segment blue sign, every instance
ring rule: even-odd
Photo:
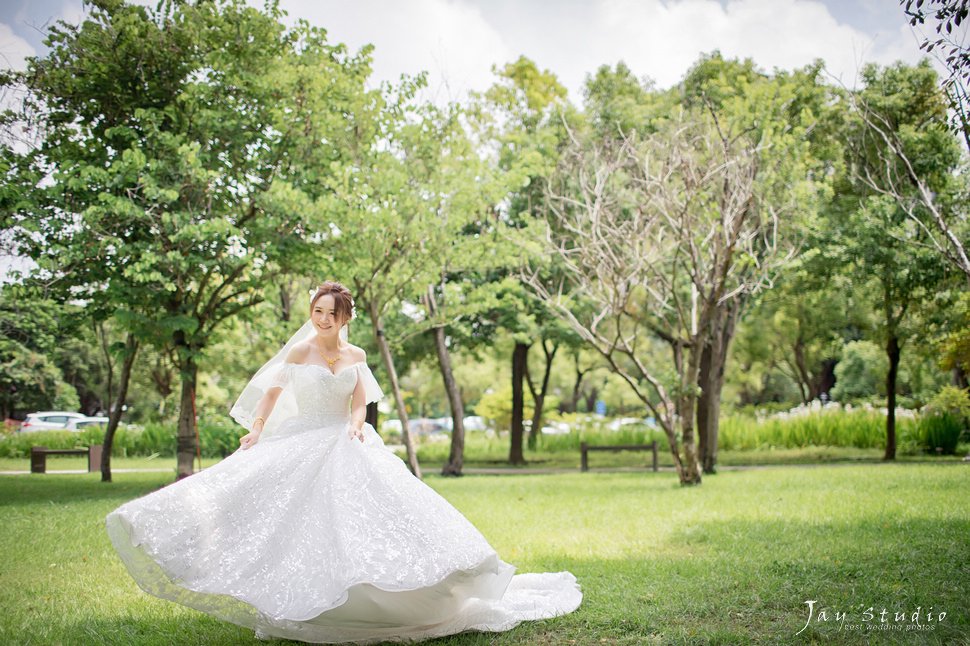
[[[596,414],[601,415],[606,415],[606,403],[602,400],[597,400],[595,404],[595,410]]]

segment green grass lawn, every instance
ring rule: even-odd
[[[522,624],[508,633],[459,635],[430,642],[436,645],[481,644],[812,644],[843,643],[970,644],[970,531],[970,467],[964,465],[876,464],[808,469],[773,468],[754,471],[726,471],[707,477],[699,488],[681,488],[671,473],[602,473],[446,478],[428,474],[425,481],[455,505],[480,529],[503,558],[523,572],[569,570],[577,576],[585,596],[580,610],[564,617]],[[257,644],[252,632],[140,592],[116,556],[103,529],[103,518],[113,507],[171,481],[168,473],[117,474],[114,484],[100,483],[97,474],[0,476],[0,499],[5,508],[0,544],[6,558],[0,572],[0,644]],[[901,631],[879,631],[878,636],[854,629],[870,606],[875,616],[868,624],[878,628],[881,610],[908,614]],[[794,636],[806,624],[808,599],[831,617]],[[928,631],[905,631],[918,607]],[[835,611],[848,613],[842,630],[832,615]]]

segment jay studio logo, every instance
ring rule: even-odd
[[[806,600],[807,616],[805,624],[795,635],[800,634],[811,626],[820,627],[836,626],[839,631],[873,632],[878,631],[898,631],[902,632],[931,631],[946,619],[947,613],[943,611],[935,611],[931,605],[926,611],[919,605],[915,609],[895,610],[862,604],[849,610],[835,610],[825,607],[817,607],[818,600]]]

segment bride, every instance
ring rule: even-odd
[[[312,293],[310,318],[278,354],[256,373],[231,410],[232,417],[249,430],[233,454],[203,471],[118,507],[105,517],[108,535],[135,582],[145,591],[254,630],[258,638],[284,638],[313,643],[413,641],[468,631],[506,631],[525,620],[549,618],[575,611],[583,597],[574,576],[570,572],[515,574],[515,567],[501,560],[480,532],[447,501],[413,475],[365,420],[366,403],[379,401],[384,395],[367,365],[364,351],[346,342],[346,323],[355,316],[350,292],[338,283],[328,281]]]

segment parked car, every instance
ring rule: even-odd
[[[484,419],[480,416],[468,416],[463,419],[463,423],[465,431],[483,431],[487,429],[487,426]]]
[[[448,433],[447,425],[438,419],[430,418],[416,418],[409,421],[409,430],[417,434],[426,435],[440,433]]]
[[[611,431],[618,431],[625,426],[643,424],[645,423],[643,419],[631,417],[626,417],[622,418],[618,418],[613,420],[607,424],[607,428]]]
[[[67,426],[67,430],[75,431],[79,431],[87,427],[94,426],[101,426],[106,427],[109,421],[109,418],[105,416],[92,416],[78,419],[76,418],[69,421]]]
[[[73,412],[57,411],[44,411],[28,414],[21,426],[18,432],[31,432],[49,430],[66,429],[70,420],[83,419],[88,418],[85,415]]]
[[[541,433],[553,435],[565,434],[569,434],[570,430],[569,425],[564,422],[554,421],[541,428]]]

